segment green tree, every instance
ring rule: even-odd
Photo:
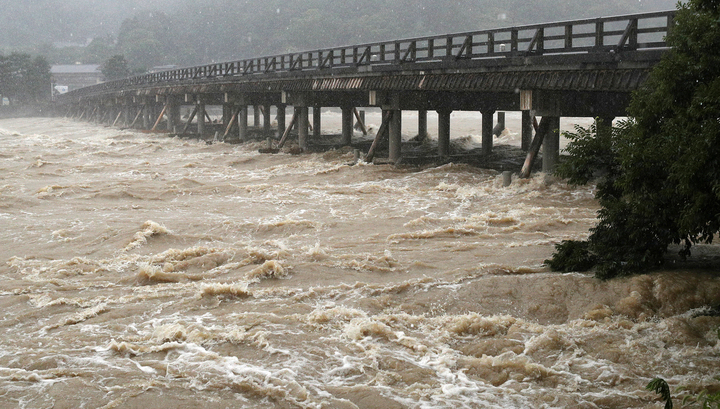
[[[122,78],[126,77],[130,75],[130,71],[128,67],[128,63],[123,55],[114,55],[107,60],[101,65],[100,69],[102,73],[106,80],[113,80]]]
[[[606,278],[645,271],[661,265],[670,245],[681,244],[680,256],[689,257],[691,248],[695,243],[711,243],[714,235],[720,231],[720,103],[720,0],[691,0],[686,4],[680,4],[674,27],[666,39],[671,49],[653,70],[644,85],[634,96],[629,111],[632,120],[602,137],[594,128],[571,135],[571,159],[559,167],[559,174],[576,183],[586,182],[591,175],[589,168],[604,175],[596,193],[601,206],[598,223],[586,243],[564,242],[557,246],[557,251],[547,263],[555,270],[569,270],[578,264],[595,265],[597,277]],[[603,158],[593,163],[592,156]]]
[[[19,53],[13,53],[7,56],[0,56],[0,94],[9,99],[11,105],[26,105],[44,102],[48,100],[51,92],[50,67],[47,61],[42,57],[36,57],[33,59],[29,54]]]
[[[173,57],[176,53],[176,40],[172,34],[173,21],[164,13],[157,11],[149,11],[137,15],[131,19],[125,20],[122,24],[118,36],[117,51],[125,56],[131,70],[146,70],[158,65],[163,65],[173,62]]]
[[[84,50],[84,56],[83,61],[88,64],[101,64],[112,56],[115,50],[114,38],[110,36],[105,36],[103,37],[97,37],[92,40]]]

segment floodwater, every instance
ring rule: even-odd
[[[503,187],[499,172],[460,165],[396,168],[386,165],[350,164],[354,154],[348,149],[298,155],[257,153],[264,143],[212,143],[116,129],[63,119],[0,119],[0,408],[658,408],[663,405],[644,387],[655,375],[695,391],[714,384],[720,368],[719,317],[701,316],[702,307],[720,305],[720,278],[702,270],[675,270],[607,282],[598,281],[588,274],[555,274],[542,265],[559,240],[585,238],[597,211],[593,187],[571,187],[540,175]],[[474,141],[463,129],[479,122],[453,114],[457,140]],[[497,143],[520,144],[515,117]],[[330,113],[327,129],[339,124],[339,115]]]

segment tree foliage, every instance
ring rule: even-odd
[[[35,104],[49,100],[51,90],[50,67],[47,61],[42,57],[38,57],[32,58],[29,54],[19,53],[13,53],[7,56],[0,55],[0,95],[8,99],[11,105],[26,105]]]
[[[670,244],[682,244],[680,255],[687,258],[693,245],[699,243],[711,243],[715,234],[720,230],[720,2],[709,0],[690,0],[686,5],[680,5],[674,27],[666,39],[672,48],[653,70],[641,89],[634,96],[628,112],[632,119],[604,134],[595,127],[569,135],[571,158],[559,167],[559,174],[574,183],[585,183],[593,176],[601,176],[596,195],[601,206],[598,225],[592,229],[586,245],[582,246],[568,242],[562,242],[548,264],[555,270],[568,270],[580,260],[595,265],[597,277],[604,278],[640,272],[660,266]]]
[[[661,378],[654,378],[646,387],[647,390],[653,391],[659,395],[663,401],[665,401],[664,409],[673,409],[672,399],[669,386],[665,380]]]
[[[122,78],[126,77],[130,75],[130,71],[128,67],[128,63],[123,55],[114,55],[107,60],[101,65],[100,69],[102,73],[106,80],[113,80]]]

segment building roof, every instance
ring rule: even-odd
[[[51,66],[51,74],[80,74],[82,73],[87,74],[100,74],[100,65],[94,64],[73,64],[71,65],[55,65]]]

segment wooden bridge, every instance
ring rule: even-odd
[[[314,135],[321,133],[320,107],[339,107],[342,111],[341,145],[350,145],[353,132],[353,117],[359,107],[380,107],[383,111],[383,122],[377,133],[376,142],[387,136],[389,161],[396,161],[402,157],[402,110],[418,110],[419,137],[427,135],[427,110],[438,111],[438,156],[449,155],[450,113],[454,110],[482,112],[482,155],[491,155],[493,140],[493,116],[494,112],[523,111],[522,147],[527,150],[543,141],[543,169],[552,170],[559,154],[559,122],[561,116],[602,118],[606,125],[616,116],[624,116],[632,91],[638,88],[667,49],[664,37],[672,27],[675,11],[632,15],[559,22],[331,48],[176,69],[107,82],[67,93],[57,101],[73,117],[147,129],[163,128],[173,133],[186,133],[190,130],[201,136],[209,131],[207,106],[223,106],[222,135],[243,141],[249,138],[248,113],[251,106],[255,124],[265,136],[277,135],[283,145],[292,128],[297,129],[299,148],[307,148],[311,128]],[[191,105],[192,113],[186,121],[181,120],[180,110],[183,105]],[[274,105],[277,113],[277,132],[271,128],[271,109]],[[291,123],[285,124],[286,106],[295,108]],[[533,140],[533,119],[535,115],[542,117]],[[309,122],[309,108],[313,108],[313,127]],[[373,159],[375,142],[367,158]]]

